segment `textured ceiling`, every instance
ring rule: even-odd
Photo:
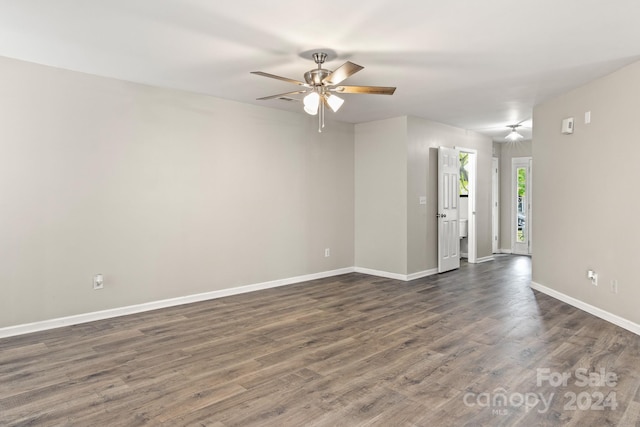
[[[379,0],[355,1],[324,0],[316,4],[295,1],[125,0],[0,0],[0,55],[62,68],[158,86],[179,89],[285,110],[302,111],[301,104],[278,100],[256,101],[258,97],[294,90],[294,85],[248,73],[257,70],[301,80],[304,72],[316,66],[300,54],[316,48],[330,49],[336,56],[324,68],[335,69],[347,59],[366,68],[348,79],[344,84],[397,86],[394,96],[344,95],[346,102],[334,119],[350,122],[362,122],[404,115],[414,115],[485,133],[502,142],[508,131],[506,125],[530,119],[534,105],[640,59],[640,1],[558,0],[519,1],[515,0],[453,1]],[[522,131],[528,138],[532,134],[526,127]]]

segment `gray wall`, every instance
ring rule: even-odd
[[[534,108],[534,135],[533,146],[534,168],[534,229],[533,281],[636,323],[640,323],[638,304],[640,300],[640,284],[637,273],[639,230],[636,213],[640,211],[640,199],[638,195],[637,160],[640,156],[640,119],[640,61]],[[560,131],[562,118],[575,117],[575,130],[573,135],[562,135]],[[587,269],[593,269],[599,274],[599,286],[594,287],[586,277]],[[619,281],[619,294],[613,294],[610,288],[611,279]],[[584,124],[585,111],[591,111],[591,124]]]
[[[0,327],[81,314],[343,268],[357,266],[405,275],[437,268],[436,195],[437,146],[443,145],[478,149],[478,257],[490,256],[490,179],[491,143],[488,137],[424,119],[405,117],[355,125],[330,121],[322,134],[317,134],[315,117],[238,103],[189,93],[152,87],[0,58],[0,259]],[[99,272],[105,276],[105,290],[92,290],[92,277]],[[427,196],[427,205],[419,205],[419,196]],[[324,258],[324,248],[331,248],[331,257]]]
[[[478,150],[477,234],[478,242],[478,257],[491,256],[490,220],[491,170],[492,145],[490,137],[428,120],[414,117],[403,117],[387,120],[357,124],[355,133],[356,163],[356,266],[398,274],[413,274],[437,268],[437,147],[441,146],[470,148]],[[427,205],[419,205],[420,196],[426,196]]]
[[[160,89],[0,58],[0,279],[0,327],[14,325],[331,270],[354,265],[354,125],[330,121],[321,135],[315,129],[315,117],[248,105],[183,92]],[[93,291],[92,276],[103,272],[106,289]],[[324,258],[325,247],[331,248],[331,257]]]
[[[400,117],[391,119],[360,124],[356,125],[355,138],[355,263],[359,267],[401,274],[407,274],[407,147],[406,143],[407,125],[407,117]]]

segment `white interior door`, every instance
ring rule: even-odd
[[[458,213],[459,191],[459,150],[445,147],[440,147],[438,151],[438,211],[437,215],[438,223],[438,271],[443,272],[459,268],[460,264],[460,250]]]

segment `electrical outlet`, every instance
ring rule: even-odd
[[[104,285],[104,281],[103,276],[102,274],[98,274],[94,276],[93,281],[93,288],[94,290],[103,289]]]
[[[611,281],[611,291],[613,294],[617,294],[618,292],[618,281],[614,279],[614,280]]]
[[[330,248],[325,248],[325,251],[324,256],[326,257],[330,257]]]

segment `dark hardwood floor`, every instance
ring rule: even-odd
[[[530,258],[504,255],[489,263],[462,266],[459,270],[406,283],[359,274],[353,274],[0,340],[0,425],[89,426],[183,425],[234,426],[501,426],[524,425],[640,426],[640,337],[530,289]]]

